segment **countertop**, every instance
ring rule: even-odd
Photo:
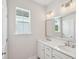
[[[59,51],[60,52],[64,53],[64,54],[69,56],[73,58],[76,58],[76,49],[74,48],[67,47],[70,49],[68,50],[64,50],[63,48],[63,50],[58,47],[64,45],[64,42],[66,41],[55,39],[56,38],[52,38],[52,41],[49,41],[45,39],[43,40],[37,40],[40,42],[46,45],[47,45],[52,48]]]

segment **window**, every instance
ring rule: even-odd
[[[54,23],[55,29],[54,27],[55,31],[56,32],[60,32],[60,27],[61,29],[60,24],[60,18],[56,18],[54,19]]]
[[[31,15],[30,10],[26,10],[21,8],[16,7],[16,33],[19,34],[31,34]]]

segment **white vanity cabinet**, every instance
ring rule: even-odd
[[[37,59],[75,59],[66,54],[62,53],[62,51],[60,51],[49,46],[49,45],[42,43],[44,42],[39,42],[38,40],[38,56],[39,58]]]

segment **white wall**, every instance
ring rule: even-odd
[[[45,30],[44,26],[44,22],[45,18],[44,11],[42,7],[37,5],[29,0],[8,0],[8,39],[9,37],[8,44],[9,42],[8,47],[9,55],[9,59],[28,59],[28,58],[36,55],[36,40],[40,39],[44,39],[45,38],[44,35],[45,33],[43,32],[45,32],[44,28]],[[28,9],[29,8],[31,10],[32,14],[32,34],[30,35],[16,35],[15,32],[15,25],[16,27],[15,23],[16,23],[15,19],[16,21],[15,16],[16,18],[15,13],[16,9],[15,11],[16,6],[23,7],[21,8]]]

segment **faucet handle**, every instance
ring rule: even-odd
[[[66,47],[68,45],[66,41],[64,44]]]
[[[72,48],[75,48],[76,47],[75,43],[71,42],[73,41],[68,41],[68,46]]]
[[[72,45],[72,48],[76,48],[76,45]]]
[[[64,46],[70,46],[70,41],[66,41],[64,44],[66,45]]]

